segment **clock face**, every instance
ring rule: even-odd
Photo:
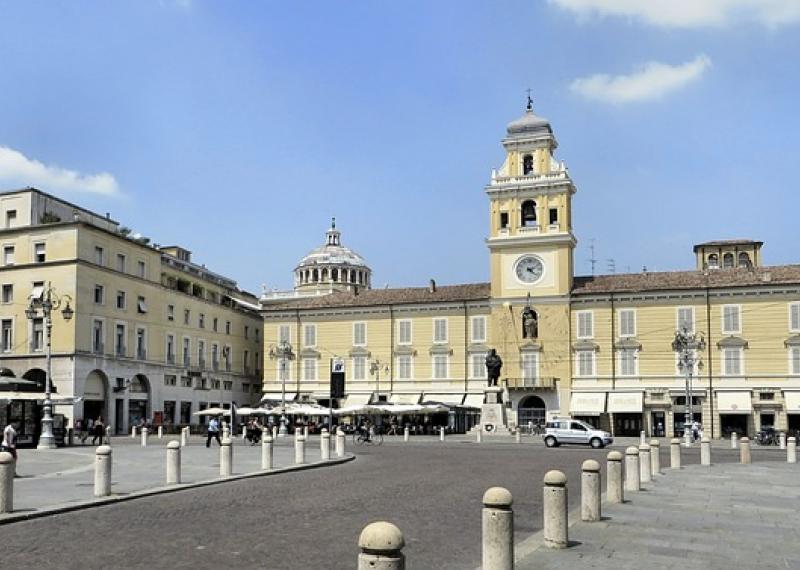
[[[538,257],[532,256],[523,256],[517,261],[515,269],[516,276],[521,282],[529,284],[537,281],[542,277],[544,269],[542,262]]]

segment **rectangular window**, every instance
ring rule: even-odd
[[[147,358],[146,352],[146,335],[145,330],[141,328],[137,328],[136,335],[136,353],[137,359],[144,360]]]
[[[103,304],[104,300],[104,287],[101,285],[95,285],[94,292],[94,300],[95,304]]]
[[[316,325],[304,325],[304,346],[308,347],[312,347],[316,346]]]
[[[795,375],[800,375],[800,347],[792,346],[789,351],[790,361],[790,374]]]
[[[174,321],[174,312],[175,306],[171,304],[167,304],[167,317],[168,321]]]
[[[13,227],[16,221],[17,217],[17,211],[15,210],[7,210],[6,213],[6,228],[10,228]]]
[[[411,344],[412,340],[412,320],[399,320],[397,324],[398,328],[398,344],[403,345]]]
[[[244,349],[243,354],[243,369],[245,373],[249,373],[250,369],[250,360],[249,351]]]
[[[225,332],[225,334],[230,335],[231,333],[231,323],[230,321],[226,321]]]
[[[185,325],[189,325],[190,321],[190,311],[189,309],[185,309],[184,312],[184,323]]]
[[[470,359],[471,361],[471,377],[475,379],[484,379],[487,377],[487,373],[485,363],[486,354],[472,354]]]
[[[115,354],[118,356],[126,356],[125,338],[126,336],[125,325],[121,324],[116,324],[115,343]]]
[[[473,343],[481,343],[486,342],[486,318],[483,316],[476,317],[472,317],[471,330]]]
[[[44,281],[37,281],[32,283],[31,299],[41,302],[43,300],[44,290]]]
[[[723,371],[725,375],[742,375],[742,349],[738,348],[727,348],[723,350]]]
[[[800,303],[791,303],[789,306],[790,311],[789,328],[790,332],[800,332]]]
[[[4,265],[14,265],[15,261],[15,250],[14,246],[4,246],[3,251],[4,261]]]
[[[103,321],[95,320],[93,321],[92,340],[92,352],[97,354],[101,354],[104,352],[103,347],[104,338],[103,329]]]
[[[214,317],[212,321],[212,328],[213,332],[218,332],[218,318],[216,317]]]
[[[175,364],[175,338],[173,334],[168,334],[166,338],[166,362],[169,364]]]
[[[34,318],[32,325],[32,345],[31,347],[32,351],[39,351],[43,350],[44,346],[44,324],[42,318]]]
[[[367,342],[367,327],[366,323],[362,322],[353,323],[353,346],[366,346]]]
[[[538,354],[534,352],[527,352],[522,354],[522,361],[521,363],[523,379],[524,383],[529,384],[534,381],[535,381],[538,375]]]
[[[500,228],[503,229],[507,229],[509,226],[509,216],[508,212],[501,212],[500,215]]]
[[[244,328],[244,338],[247,339],[249,338],[249,326],[245,325]]]
[[[635,376],[637,373],[637,351],[630,349],[623,349],[619,351],[619,364],[620,376]]]
[[[126,293],[123,291],[119,291],[117,292],[116,301],[116,305],[118,309],[123,309],[123,311],[126,307]]]
[[[556,208],[549,208],[549,224],[552,225],[557,225],[558,223],[558,209]]]
[[[118,272],[126,273],[126,256],[123,254],[117,254],[116,259],[116,268]]]
[[[366,379],[366,357],[361,356],[353,358],[353,380],[362,380]]]
[[[433,342],[436,343],[447,343],[448,339],[448,328],[447,326],[448,322],[446,318],[433,318],[434,331]]]
[[[593,338],[593,311],[579,311],[577,314],[577,338],[582,339],[589,339]]]
[[[412,378],[412,358],[409,354],[405,356],[400,356],[397,358],[398,378],[401,379],[407,380]]]
[[[279,325],[278,332],[278,338],[279,342],[291,342],[291,330],[290,325]]]
[[[104,251],[103,247],[95,246],[94,251],[95,249],[95,263],[100,266],[104,266]]]
[[[190,366],[191,361],[190,354],[191,356],[190,342],[190,338],[183,338],[183,366]]]
[[[44,263],[46,260],[46,247],[44,243],[38,243],[34,245],[34,262],[39,263]]]
[[[2,303],[13,303],[13,284],[2,284]]]
[[[205,327],[205,316],[203,313],[199,313],[198,318],[198,327],[202,329],[206,328]]]
[[[147,313],[147,309],[145,301],[145,297],[141,296],[138,296],[137,303],[137,312],[141,314],[143,314]]]
[[[594,351],[581,350],[577,352],[577,356],[578,364],[577,368],[578,376],[593,376],[595,367],[595,355]]]
[[[215,372],[219,370],[219,348],[217,344],[212,344],[212,350],[211,354],[212,362],[212,368]]]
[[[723,313],[722,332],[725,334],[732,334],[741,333],[740,312],[740,306],[736,305],[723,305]]]
[[[164,382],[165,386],[176,386],[177,382],[177,377],[174,375],[165,375],[164,378]],[[166,401],[165,404],[167,403]]]
[[[205,368],[205,342],[202,340],[198,340],[198,349],[197,353],[198,357],[198,366],[201,368]]]
[[[137,265],[138,269],[138,275],[141,279],[146,277],[146,266],[144,261],[138,261]]]
[[[445,355],[435,355],[432,357],[433,373],[433,379],[444,379],[448,378],[448,369],[449,357]]]
[[[689,334],[694,333],[694,307],[679,307],[677,310],[677,330],[682,331],[686,330]]]
[[[312,381],[317,379],[317,358],[304,358],[303,361],[303,380],[312,380]]]
[[[227,391],[231,391],[233,388],[233,382],[231,381],[223,381],[223,389]]]
[[[0,325],[2,348],[2,352],[11,352],[13,349],[13,321],[10,319],[3,319]]]
[[[636,336],[636,329],[635,310],[631,309],[623,309],[619,311],[620,337],[631,337]]]

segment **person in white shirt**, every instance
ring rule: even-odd
[[[209,422],[207,430],[207,437],[206,448],[210,447],[211,442],[212,438],[217,440],[218,445],[221,445],[221,442],[219,434],[219,422],[216,417],[212,417]]]
[[[16,462],[17,458],[16,446],[17,438],[17,434],[16,427],[14,422],[10,422],[4,429],[3,434],[3,438],[1,446],[2,450],[11,454]]]

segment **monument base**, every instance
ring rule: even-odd
[[[504,389],[495,385],[485,388],[485,402],[481,407],[481,416],[479,424],[473,427],[471,433],[479,430],[485,435],[510,435],[512,434],[507,425],[506,409],[500,397]]]

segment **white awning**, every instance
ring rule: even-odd
[[[37,301],[41,301],[44,291],[44,286],[42,285],[37,285],[32,288],[31,296],[32,300]]]
[[[46,394],[37,392],[2,391],[0,391],[0,401],[23,400],[36,400],[43,402]],[[54,405],[72,405],[79,402],[83,399],[82,397],[62,396],[51,394],[51,400]]]
[[[282,402],[282,396],[281,392],[266,392],[262,395],[261,402],[269,401],[272,402]],[[291,402],[295,400],[297,395],[295,392],[286,392],[285,397],[285,402]]]
[[[717,392],[717,403],[718,413],[723,414],[750,414],[752,411],[751,392],[747,391],[723,391]]]
[[[147,308],[144,299],[139,299],[137,303],[138,311],[140,313],[147,313]]]
[[[800,413],[800,391],[784,391],[785,405],[785,411],[788,413]]]
[[[642,413],[643,409],[643,392],[610,392],[608,395],[608,413]]]
[[[464,393],[432,393],[426,392],[422,400],[424,402],[433,402],[446,404],[451,406],[460,405],[464,398]]]
[[[349,394],[341,406],[342,408],[359,405],[364,405],[369,404],[373,393],[369,393]]]
[[[481,409],[484,401],[485,396],[482,392],[481,394],[467,394],[464,402],[463,406],[468,407],[474,408]]]
[[[419,401],[421,396],[421,392],[417,392],[415,393],[392,393],[389,399],[390,402],[394,404],[417,404]]]
[[[605,412],[606,396],[606,392],[573,392],[571,396],[569,412],[578,415],[599,415]]]

